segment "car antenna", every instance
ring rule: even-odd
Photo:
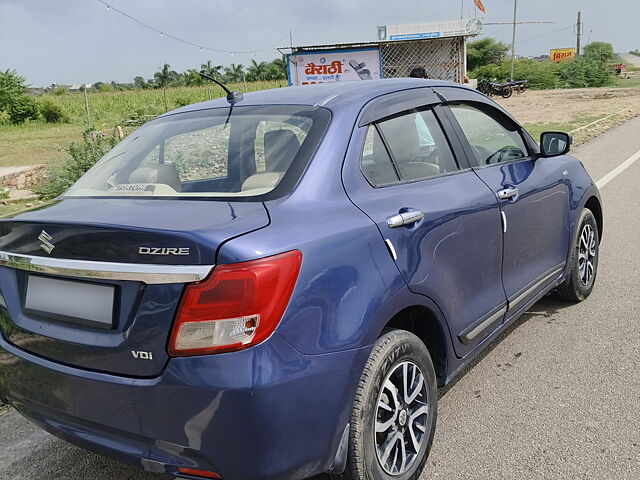
[[[213,82],[220,86],[227,94],[226,99],[229,103],[233,104],[243,100],[243,95],[241,92],[233,91],[229,90],[224,84],[212,77],[206,74],[202,71],[200,71],[199,74],[201,77]]]

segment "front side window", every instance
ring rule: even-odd
[[[369,127],[362,158],[362,169],[366,177],[372,185],[379,186],[390,183],[415,181],[458,171],[459,167],[443,132],[434,114],[430,109],[422,112],[414,112],[383,121]]]
[[[454,104],[449,106],[471,146],[478,165],[483,166],[517,160],[528,156],[527,149],[520,133],[515,129],[515,125],[511,128],[510,122],[498,122],[495,118],[472,106],[464,104]]]
[[[250,197],[268,194],[283,182],[288,173],[299,175],[315,149],[330,118],[329,112],[321,108],[272,106],[268,107],[236,106],[230,114],[229,108],[222,108],[183,113],[162,117],[143,126],[120,143],[72,186],[64,196],[112,197],[133,196],[162,197]]]

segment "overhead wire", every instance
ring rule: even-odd
[[[517,43],[522,43],[534,40],[541,38],[570,29],[574,27],[574,23],[570,25],[566,26],[556,30],[539,35],[526,39],[515,42]]]
[[[141,27],[159,34],[163,38],[165,37],[189,46],[197,48],[203,53],[204,50],[219,53],[226,53],[231,55],[238,54],[249,54],[273,50],[275,46],[284,40],[290,34],[287,33],[281,37],[278,41],[274,43],[272,47],[252,50],[230,50],[211,47],[183,38],[151,25],[121,10],[104,0],[94,0],[103,5],[107,8],[107,11],[113,11],[125,17]]]

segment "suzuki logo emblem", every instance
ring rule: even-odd
[[[51,242],[52,238],[45,230],[42,230],[42,231],[38,237],[38,239],[42,242],[40,246],[46,253],[50,254],[55,247],[55,245]]]

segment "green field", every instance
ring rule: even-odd
[[[0,166],[13,166],[52,162],[61,159],[65,154],[64,150],[71,141],[80,139],[82,132],[88,124],[99,130],[109,131],[118,125],[126,126],[130,118],[138,119],[145,116],[156,116],[165,112],[164,94],[162,89],[150,89],[146,90],[132,90],[109,92],[91,92],[87,94],[89,109],[89,118],[85,113],[84,95],[80,92],[64,93],[59,95],[49,94],[42,95],[39,99],[48,99],[61,106],[69,119],[69,123],[49,124],[42,122],[32,122],[15,126],[0,126]],[[224,91],[214,84],[198,87],[183,87],[167,89],[166,94],[168,111],[182,106],[224,96]],[[230,89],[245,92],[282,87],[287,85],[286,80],[229,84]]]
[[[616,78],[616,86],[621,87],[636,87],[640,86],[640,76],[634,76],[636,77],[624,78]]]
[[[158,115],[165,112],[164,94],[162,89],[143,89],[141,90],[129,90],[109,92],[91,92],[87,94],[89,109],[89,119],[97,127],[110,127],[121,124],[131,117],[139,117],[145,115]],[[168,110],[183,106],[224,96],[224,91],[215,84],[196,87],[187,87],[167,88],[166,93]],[[84,96],[80,91],[58,95],[47,94],[42,96],[60,105],[70,117],[72,123],[81,124],[87,120],[85,113]],[[286,80],[232,84],[228,85],[229,89],[245,92],[282,87],[287,85]]]

